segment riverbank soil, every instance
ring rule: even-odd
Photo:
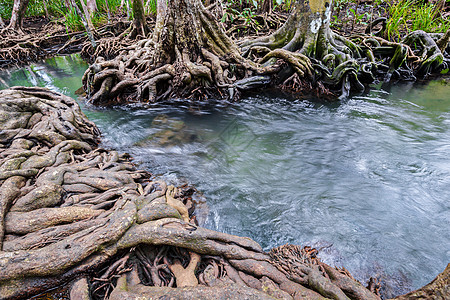
[[[90,294],[93,299],[147,298],[168,294],[176,298],[189,299],[201,298],[216,299],[221,294],[223,299],[277,299],[379,299],[376,282],[371,282],[368,289],[343,270],[334,269],[319,260],[315,249],[290,245],[279,246],[267,253],[253,240],[205,229],[195,224],[195,205],[191,197],[195,190],[188,187],[177,188],[154,178],[147,172],[137,170],[127,155],[98,148],[99,132],[95,125],[87,120],[74,100],[43,88],[16,88],[0,91],[0,226],[0,299],[26,298],[62,284],[75,283],[70,292],[72,299],[84,299],[81,295]]]

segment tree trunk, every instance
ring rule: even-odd
[[[135,32],[131,34],[134,35],[140,35],[144,37],[147,35],[148,31],[147,27],[146,22],[144,7],[143,0],[133,0],[132,4],[133,14],[134,19],[133,20],[134,30]]]
[[[90,31],[92,32],[95,30],[94,26],[92,22],[92,11],[90,11],[84,0],[80,0],[80,1],[84,14],[85,21],[86,21]],[[82,16],[80,13],[80,17],[82,18]],[[86,1],[89,3],[89,0]],[[73,4],[76,6],[76,3]]]
[[[212,14],[205,8],[200,0],[178,0],[168,1],[162,0],[157,2],[157,19],[152,37],[147,41],[140,42],[138,47],[118,59],[123,61],[116,64],[104,64],[94,65],[85,77],[84,86],[90,91],[91,101],[98,104],[105,101],[114,99],[122,94],[126,87],[128,99],[133,98],[139,101],[154,101],[159,97],[180,96],[190,96],[192,91],[198,91],[205,87],[208,91],[198,92],[203,98],[207,92],[222,94],[216,89],[228,89],[233,82],[228,77],[241,78],[246,75],[245,69],[257,68],[250,63],[245,61],[240,54],[237,46],[224,32]],[[92,74],[108,68],[118,68],[117,71],[109,70],[108,76],[97,76],[98,80]],[[235,65],[232,71],[228,68],[231,63]],[[122,62],[125,68],[119,67]]]
[[[138,42],[127,54],[122,55],[114,62],[102,62],[91,67],[84,78],[84,84],[92,103],[103,104],[107,101],[153,101],[170,97],[191,97],[204,99],[211,96],[235,99],[236,91],[248,90],[261,87],[268,83],[272,83],[299,91],[314,92],[335,98],[339,95],[346,98],[351,90],[361,92],[366,88],[363,84],[373,83],[376,75],[380,79],[380,69],[388,69],[390,75],[403,66],[401,72],[407,76],[413,71],[404,63],[407,59],[411,60],[410,66],[415,68],[417,73],[427,73],[440,67],[444,58],[436,43],[424,33],[417,33],[408,40],[407,44],[394,43],[371,36],[362,37],[364,45],[360,47],[348,39],[333,32],[330,28],[330,21],[332,9],[332,0],[299,0],[292,4],[292,11],[284,25],[271,35],[240,43],[240,49],[226,34],[214,16],[204,6],[201,0],[162,0],[157,3],[157,20],[152,38]],[[434,50],[425,54],[424,58],[416,57],[411,48],[415,39],[430,40]],[[412,60],[422,62],[419,70]],[[445,47],[448,41],[445,34],[442,43]],[[270,76],[276,72],[279,76]]]
[[[294,2],[292,12],[283,26],[271,35],[254,40],[244,42],[241,46],[245,56],[256,47],[269,49],[274,51],[267,54],[262,61],[268,64],[275,62],[275,58],[282,59],[293,65],[294,69],[301,78],[308,74],[312,81],[312,72],[305,72],[305,68],[301,66],[309,65],[306,69],[310,69],[311,65],[302,57],[300,60],[298,56],[300,54],[316,60],[320,62],[325,62],[326,66],[321,67],[321,71],[326,70],[322,76],[324,80],[334,86],[341,86],[344,96],[349,94],[350,86],[349,80],[351,80],[353,88],[360,90],[364,88],[357,78],[357,67],[354,58],[360,58],[360,53],[358,47],[351,41],[341,36],[334,33],[330,28],[330,21],[332,9],[332,0],[318,0],[300,1]],[[337,72],[333,71],[339,67],[343,70]]]
[[[91,15],[98,10],[96,1],[94,0],[87,0],[86,7],[87,5],[88,10]]]
[[[129,0],[121,0],[120,8],[124,8],[123,7],[125,4],[126,8],[127,19],[130,19],[130,11]]]
[[[242,45],[244,50],[249,50],[249,46],[263,46],[272,49],[282,48],[289,51],[295,51],[299,50],[302,53],[319,59],[328,53],[328,50],[332,50],[328,42],[332,42],[333,46],[339,42],[334,41],[334,33],[329,29],[332,6],[331,0],[311,0],[309,1],[296,1],[293,6],[293,10],[286,22],[283,26],[271,35],[247,42]],[[340,45],[341,48],[346,45]]]
[[[153,61],[154,65],[161,65],[167,63],[174,63],[177,61],[184,65],[184,70],[189,72],[192,76],[200,75],[208,78],[212,75],[200,66],[199,62],[206,60],[201,50],[206,50],[215,56],[223,58],[240,56],[238,48],[235,44],[224,32],[210,12],[206,10],[200,0],[172,0],[167,5],[162,1],[158,1],[158,15],[157,24],[153,35],[153,39],[155,46]]]
[[[260,12],[263,13],[267,13],[267,14],[271,12],[273,7],[273,0],[264,0],[260,2]]]
[[[43,0],[44,9],[46,18],[49,18],[49,15],[47,5],[46,0]]]
[[[14,0],[14,3],[11,17],[10,22],[7,28],[15,31],[21,34],[23,34],[22,28],[23,24],[23,18],[25,14],[29,1],[30,0]]]
[[[82,13],[75,0],[67,0],[70,1],[71,5],[76,11],[78,15],[79,15],[86,30],[86,32],[91,43],[94,48],[96,47],[96,42],[93,34],[94,30],[94,28],[90,18],[88,13],[86,9],[84,14]],[[83,0],[81,0],[82,5],[84,10],[86,8],[85,3],[84,5]],[[88,14],[87,17],[85,16],[86,12]]]

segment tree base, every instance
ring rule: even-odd
[[[101,105],[134,102],[153,102],[169,98],[217,98],[236,99],[237,91],[259,88],[267,84],[266,75],[271,77],[270,84],[295,89],[311,86],[309,90],[327,91],[327,95],[345,98],[352,92],[363,92],[370,83],[377,81],[413,80],[448,69],[450,61],[447,51],[450,33],[432,36],[422,31],[413,32],[400,43],[390,42],[376,36],[358,35],[348,39],[333,32],[329,27],[331,7],[328,1],[295,2],[293,11],[283,26],[270,35],[239,43],[240,49],[227,36],[219,24],[198,0],[189,1],[177,0],[170,3],[161,17],[161,26],[157,26],[152,38],[138,42],[134,47],[130,47],[114,60],[106,61],[100,58],[84,76],[83,81],[90,102]]]

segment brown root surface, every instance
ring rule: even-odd
[[[83,114],[74,100],[42,88],[16,88],[0,91],[0,214],[0,299],[26,298],[51,288],[74,281],[70,293],[73,298],[82,298],[89,294],[95,299],[149,299],[161,294],[182,299],[216,299],[219,293],[223,299],[327,299],[380,299],[355,280],[320,262],[315,249],[286,245],[265,253],[259,244],[248,238],[226,234],[203,228],[195,224],[192,210],[188,210],[194,190],[186,187],[176,188],[154,178],[147,172],[137,170],[126,155],[98,148],[98,130]]]
[[[98,56],[83,78],[83,84],[90,102],[97,105],[104,105],[137,102],[152,102],[173,98],[183,98],[205,100],[209,98],[236,100],[242,91],[261,88],[269,84],[291,91],[299,95],[306,94],[326,95],[328,99],[345,98],[352,93],[362,93],[372,83],[379,81],[394,82],[400,80],[413,80],[443,73],[450,67],[449,39],[450,33],[433,35],[420,31],[411,33],[399,42],[391,42],[375,35],[360,34],[347,38],[330,29],[332,2],[327,0],[296,1],[289,16],[282,26],[269,35],[248,39],[235,43],[229,36],[233,30],[226,32],[210,11],[198,0],[176,0],[162,6],[153,35],[140,40],[129,46],[123,48],[115,59],[107,60],[110,55]]]
[[[421,288],[413,291],[404,295],[399,296],[393,299],[402,300],[416,300],[420,299],[441,300],[450,299],[450,264],[448,264],[444,271],[437,276],[433,281]]]
[[[114,60],[107,60],[103,57],[98,57],[83,76],[83,85],[87,93],[88,101],[94,104],[101,105],[135,102],[151,102],[176,97],[206,99],[211,97],[222,98],[234,98],[235,90],[234,82],[253,74],[271,73],[275,72],[277,68],[262,68],[253,62],[242,57],[237,46],[226,34],[211,12],[207,10],[199,0],[189,1],[178,0],[170,1],[166,4],[158,4],[160,10],[153,34],[136,42],[132,45],[124,48]]]

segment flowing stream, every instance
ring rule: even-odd
[[[83,105],[84,112],[103,132],[103,146],[130,153],[140,166],[174,183],[190,183],[203,192],[208,206],[200,210],[199,221],[209,228],[254,239],[266,249],[286,243],[315,246],[320,249],[320,255],[327,263],[346,267],[356,278],[365,282],[371,275],[387,280],[386,295],[403,293],[427,284],[450,263],[450,83],[444,79],[423,85],[404,84],[391,87],[376,86],[369,94],[333,104],[289,100],[285,97],[261,93],[225,107],[193,108],[183,103],[156,106],[151,109],[131,108],[98,109]],[[41,85],[76,98],[74,93],[81,85],[81,77],[87,65],[76,56],[66,56],[51,59],[29,67],[0,73],[0,79],[10,85]]]

